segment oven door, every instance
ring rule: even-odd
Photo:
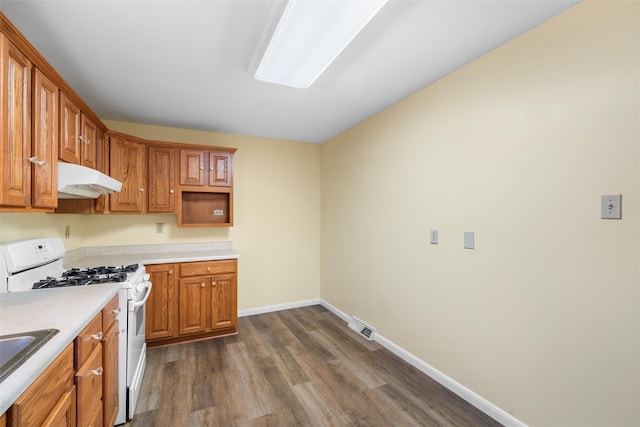
[[[128,334],[127,357],[127,420],[131,419],[135,413],[135,409],[142,383],[146,362],[145,325],[146,308],[145,310],[146,301],[150,294],[152,286],[151,282],[145,281],[144,291],[139,294],[135,300],[128,300]]]

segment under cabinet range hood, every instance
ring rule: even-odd
[[[122,183],[94,169],[71,163],[58,162],[58,199],[96,198],[101,195],[121,191]]]

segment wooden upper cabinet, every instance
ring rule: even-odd
[[[0,174],[0,205],[21,207],[28,206],[31,200],[31,167],[28,159],[31,155],[31,75],[32,65],[26,56],[11,43],[4,35],[0,33],[0,96],[2,104],[0,116],[0,163],[2,167]]]
[[[110,161],[109,140],[102,131],[103,130],[98,129],[97,134],[97,142],[96,159],[97,165],[96,169],[105,174],[110,175]],[[104,213],[109,211],[109,195],[101,195],[95,200],[94,209],[95,213]]]
[[[186,149],[180,149],[180,185],[202,186],[205,185],[205,152],[203,151]]]
[[[79,136],[80,136],[81,113],[79,108],[61,91],[60,98],[60,130],[59,153],[59,158],[69,163],[80,164],[81,149]]]
[[[218,186],[229,187],[232,183],[232,154],[227,152],[210,151],[206,151],[186,149],[180,149],[180,184],[186,186]]]
[[[81,148],[81,165],[94,169],[97,169],[98,131],[98,128],[88,117],[81,113],[81,133],[79,137]]]
[[[148,162],[149,172],[148,183],[149,189],[148,212],[157,213],[175,213],[176,199],[176,171],[177,165],[176,161],[177,153],[176,149],[170,147],[158,146],[149,146],[148,151]]]
[[[32,177],[32,206],[53,208],[57,206],[57,174],[58,122],[58,89],[39,69],[34,69],[33,118],[32,153],[31,161],[33,166]]]
[[[110,194],[110,208],[111,212],[143,213],[146,206],[145,201],[146,197],[145,193],[146,185],[146,146],[140,143],[129,141],[125,139],[117,137],[110,137],[110,173],[113,178],[122,182],[122,187],[121,192]]]
[[[59,154],[60,159],[70,163],[80,164],[97,170],[98,129],[95,123],[88,118],[73,101],[62,92],[60,93],[60,131]]]
[[[229,187],[232,183],[232,157],[230,153],[222,152],[209,152],[209,186],[218,186]]]

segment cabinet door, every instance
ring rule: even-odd
[[[52,364],[48,366],[45,370],[14,403],[8,410],[10,425],[17,424],[22,427],[41,426],[64,394],[73,386],[74,365],[73,350],[73,344],[69,344]]]
[[[76,427],[76,389],[74,385],[62,396],[45,421],[43,422],[42,427]]]
[[[103,381],[102,383],[104,369],[102,365],[102,346],[98,345],[93,351],[84,364],[80,366],[76,374],[77,400],[77,426],[82,427],[97,425],[92,422],[100,420],[98,425],[102,425],[103,413],[102,397]]]
[[[97,169],[97,156],[98,134],[97,126],[88,118],[83,114],[81,114],[81,132],[79,137],[81,148],[81,165],[94,169]]]
[[[109,145],[109,140],[99,128],[97,134],[98,135],[96,153],[97,170],[110,176],[109,169],[110,160]],[[109,211],[109,195],[100,195],[95,201],[94,209],[96,213],[103,213]]]
[[[60,94],[60,129],[59,152],[59,158],[69,163],[80,164],[80,134],[81,114],[79,109],[62,91]]]
[[[129,141],[117,138],[111,138],[110,145],[110,172],[112,177],[122,182],[122,190],[118,193],[114,193],[110,195],[110,208],[111,212],[135,212],[140,213],[144,211],[145,203],[145,192],[146,170],[146,146],[142,144]]]
[[[203,332],[207,330],[207,294],[209,285],[211,281],[211,277],[196,277],[194,278],[180,279],[179,300],[179,335]]]
[[[223,152],[211,152],[209,155],[209,186],[224,186],[226,187],[231,186],[232,174],[232,159],[231,154]]]
[[[103,389],[102,393],[103,399],[103,426],[113,426],[119,409],[118,402],[118,345],[119,323],[116,319],[105,334],[102,342],[103,350]]]
[[[180,152],[180,184],[184,185],[201,186],[205,185],[204,170],[204,152],[196,150],[182,149]]]
[[[175,213],[175,207],[176,163],[176,150],[168,147],[158,147],[150,146],[148,159],[149,173],[149,204],[148,211],[156,213]]]
[[[176,281],[177,269],[177,265],[171,264],[163,264],[159,265],[151,265],[147,266],[147,271],[150,276],[150,281],[154,284],[146,304],[146,339],[149,340],[172,337],[176,335],[178,306]]]
[[[58,88],[39,70],[35,68],[34,75],[33,109],[32,162],[32,206],[52,208],[57,206],[57,158],[58,136]]]
[[[0,205],[15,206],[26,206],[30,204],[31,198],[31,168],[28,159],[31,155],[31,75],[32,65],[25,55],[24,55],[0,33],[0,101],[3,107],[0,113],[0,161],[2,167],[0,173]]]
[[[221,274],[213,277],[211,284],[212,287],[211,292],[210,308],[211,318],[211,326],[212,330],[233,327],[237,325],[237,308],[236,285],[236,274]]]

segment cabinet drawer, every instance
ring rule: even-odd
[[[236,271],[237,260],[233,259],[233,260],[208,261],[198,262],[184,263],[180,265],[180,275],[183,277],[208,275],[222,273],[232,273]]]
[[[77,425],[84,427],[92,425],[92,420],[97,419],[99,413],[100,425],[102,421],[102,393],[103,385],[102,378],[104,370],[102,360],[102,346],[98,345],[93,351],[86,361],[79,369],[76,375],[77,403]]]
[[[102,312],[99,312],[94,318],[76,338],[76,351],[75,356],[76,365],[77,370],[85,361],[91,353],[101,342],[103,336],[102,319]]]
[[[22,427],[31,426],[41,426],[63,394],[73,386],[74,365],[73,367],[73,344],[69,344],[62,353],[16,401],[9,409],[9,425]]]
[[[117,318],[122,308],[119,305],[119,296],[117,293],[112,299],[105,307],[102,311],[103,330],[108,330],[113,323]]]

